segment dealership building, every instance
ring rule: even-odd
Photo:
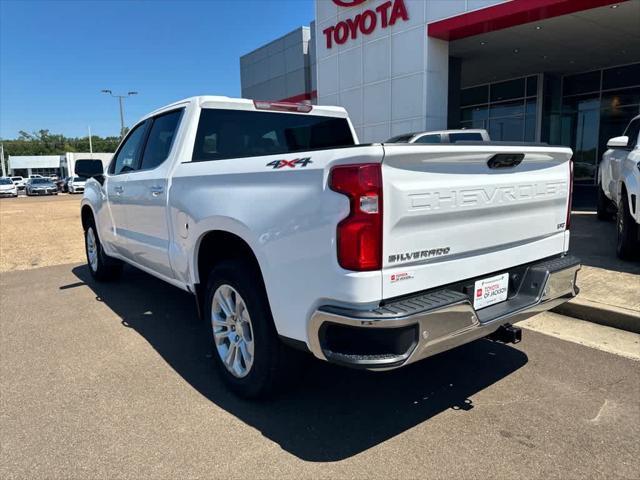
[[[56,176],[62,178],[74,175],[75,161],[83,159],[98,159],[102,161],[105,166],[109,163],[114,153],[100,153],[96,152],[90,153],[68,152],[61,155],[35,155],[21,156],[9,155],[8,160],[8,176],[21,176],[28,179],[31,175],[40,175],[46,177]]]
[[[593,185],[597,175],[597,165],[610,137],[621,135],[628,121],[640,112],[640,0],[615,1],[603,0],[315,0],[315,20],[243,56],[240,60],[242,97],[266,100],[304,101],[327,105],[341,105],[348,110],[361,142],[378,142],[403,133],[450,128],[485,128],[497,141],[538,141],[571,146],[575,151],[576,183]]]

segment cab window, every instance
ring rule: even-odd
[[[178,127],[183,110],[184,109],[180,109],[163,114],[153,119],[153,123],[151,127],[142,158],[141,169],[151,169],[155,168],[161,164],[168,158]]]
[[[110,166],[109,173],[116,175],[129,172],[135,170],[137,167],[137,161],[142,143],[144,139],[147,123],[148,125],[148,119],[134,128],[129,134],[127,138],[115,156]]]
[[[441,136],[438,134],[433,134],[431,135],[424,135],[418,138],[414,143],[425,144],[437,144],[441,143]]]

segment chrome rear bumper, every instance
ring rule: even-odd
[[[397,368],[489,335],[499,329],[503,325],[516,323],[543,311],[554,308],[577,295],[576,276],[581,266],[577,257],[565,256],[528,265],[522,269],[523,274],[515,292],[505,301],[476,311],[468,294],[461,291],[445,288],[390,302],[371,310],[330,306],[322,306],[313,313],[308,326],[309,348],[316,357],[335,363],[353,367],[380,370]]]

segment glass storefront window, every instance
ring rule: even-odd
[[[526,78],[526,95],[529,97],[537,96],[537,76],[531,76]]]
[[[488,106],[479,106],[477,107],[473,107],[463,108],[461,111],[461,117],[462,121],[473,121],[484,120],[488,118]]]
[[[620,107],[635,105],[640,104],[640,87],[635,88],[628,88],[623,90],[619,90],[611,92],[603,92],[601,102],[601,109],[616,109]],[[640,77],[637,81],[640,82]]]
[[[575,75],[565,76],[563,80],[563,96],[582,94],[584,93],[597,92],[600,90],[600,83],[601,71],[596,71],[594,72],[589,72]]]
[[[490,101],[495,102],[518,98],[525,96],[525,79],[523,78],[501,82],[490,85]]]
[[[536,141],[537,125],[537,94],[538,76],[535,75],[521,78],[461,90],[461,127],[466,128],[483,128],[488,130],[492,140],[501,141]]]
[[[483,85],[481,86],[463,89],[461,91],[461,96],[460,101],[462,106],[485,104],[488,102],[488,85]]]
[[[536,140],[535,136],[536,130],[536,116],[527,115],[525,118],[525,122],[524,141],[530,142],[534,142]]]
[[[508,102],[496,104],[492,104],[490,108],[490,117],[492,118],[496,117],[515,116],[520,116],[524,115],[524,104],[522,100],[512,102]]]
[[[524,125],[524,117],[507,117],[503,118],[493,118],[489,120],[489,133],[492,140],[499,141],[519,141],[523,139]]]
[[[561,136],[561,143],[570,146],[574,151],[576,183],[594,184],[597,180],[597,168],[609,138],[622,135],[625,128],[632,118],[640,113],[640,63],[563,77]],[[579,93],[587,91],[593,92],[585,95]]]
[[[605,90],[629,87],[640,84],[640,63],[628,65],[603,70],[602,89]]]

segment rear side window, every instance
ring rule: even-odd
[[[201,161],[280,154],[302,151],[333,148],[354,145],[354,139],[346,119],[310,115],[214,109],[203,109],[201,113],[192,157],[193,161]]]
[[[441,143],[441,137],[438,133],[433,135],[425,135],[417,139],[414,143],[427,144],[437,144]]]
[[[179,123],[183,110],[181,109],[155,117],[149,133],[141,164],[141,169],[152,169],[163,163],[168,157]]]
[[[481,133],[449,133],[449,137],[450,143],[454,143],[458,141],[482,141],[483,139]]]

